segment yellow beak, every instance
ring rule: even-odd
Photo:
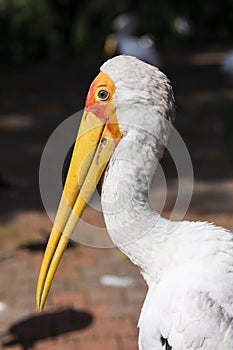
[[[51,233],[43,259],[38,280],[36,298],[37,306],[40,311],[43,309],[45,303],[57,268],[70,237],[77,223],[92,195],[121,136],[118,126],[116,118],[115,110],[112,104],[107,104],[105,110],[107,118],[100,118],[91,112],[85,110],[82,119],[73,153],[64,189]]]

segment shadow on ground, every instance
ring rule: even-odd
[[[46,240],[42,241],[30,241],[26,243],[19,246],[19,249],[26,250],[30,252],[43,251],[41,252],[45,251],[45,247],[46,249],[48,239],[46,237]],[[70,248],[74,248],[76,245],[76,243],[71,241],[70,241],[67,246]]]
[[[25,350],[29,349],[35,345],[35,343],[43,339],[52,338],[68,332],[77,331],[81,330],[91,325],[93,321],[93,317],[90,313],[82,311],[77,311],[73,309],[67,309],[62,311],[35,316],[25,319],[17,323],[12,325],[9,329],[3,340],[2,345],[3,348],[9,348],[13,346],[18,345],[22,346],[22,349]]]

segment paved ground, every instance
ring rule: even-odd
[[[71,245],[67,250],[57,274],[44,313],[38,314],[35,305],[35,294],[36,282],[44,247],[51,224],[40,202],[38,186],[38,170],[40,156],[47,138],[52,131],[65,117],[81,108],[86,89],[98,66],[98,62],[88,61],[84,63],[40,64],[16,69],[10,72],[2,74],[2,84],[3,90],[0,95],[2,110],[0,117],[0,125],[1,135],[0,144],[2,151],[0,173],[11,187],[0,189],[0,349],[29,349],[42,350],[46,349],[89,350],[95,349],[128,350],[137,349],[137,321],[146,291],[146,287],[137,269],[116,249],[97,249],[79,245]],[[230,112],[225,106],[232,106],[233,98],[233,89],[220,83],[217,68],[224,51],[205,50],[201,52],[175,55],[169,54],[164,55],[165,67],[175,85],[177,100],[178,121],[177,125],[190,150],[195,172],[195,189],[189,212],[186,217],[193,220],[209,220],[233,230],[233,169],[224,143],[224,113]],[[176,183],[173,169],[166,155],[165,165],[169,181],[168,199],[164,211],[164,216],[169,216],[176,197]],[[112,275],[120,277],[131,276],[133,284],[124,288],[105,286],[101,282],[101,276]],[[103,225],[102,216],[88,207],[85,217],[92,222]],[[152,205],[156,207],[156,199],[151,198]]]
[[[136,325],[139,312],[146,289],[143,281],[139,276],[137,269],[122,256],[117,249],[97,249],[80,246],[70,247],[65,254],[62,265],[58,272],[45,309],[42,314],[38,314],[35,305],[35,296],[36,278],[41,264],[44,231],[49,231],[50,224],[44,214],[35,212],[28,215],[20,215],[15,219],[20,227],[24,228],[21,238],[16,239],[15,234],[16,228],[12,225],[6,226],[6,230],[12,234],[1,242],[3,246],[0,267],[1,284],[0,291],[1,300],[5,305],[6,309],[0,313],[1,321],[0,330],[1,334],[8,333],[2,340],[5,345],[15,344],[13,349],[20,349],[27,346],[30,339],[34,349],[102,349],[106,348],[113,349],[136,349],[136,342],[137,332]],[[133,277],[133,285],[126,288],[115,288],[101,285],[100,278],[104,275],[129,276]]]

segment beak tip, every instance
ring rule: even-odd
[[[41,312],[43,310],[44,304],[43,302],[42,304],[42,297],[41,292],[40,294],[38,290],[37,289],[36,298],[36,305],[39,312]]]
[[[42,312],[44,307],[44,305],[43,305],[41,300],[37,301],[36,300],[36,305],[39,312]]]
[[[40,314],[43,310],[43,307],[39,306],[38,309],[38,310]]]
[[[39,312],[40,310],[41,312],[41,308],[40,301],[36,300],[36,306]]]

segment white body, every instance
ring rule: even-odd
[[[171,222],[162,218],[150,208],[147,200],[150,183],[162,151],[161,143],[165,143],[168,133],[167,118],[162,117],[166,112],[166,108],[162,109],[166,99],[166,94],[161,87],[159,79],[157,86],[159,93],[155,97],[155,102],[150,108],[150,112],[154,115],[152,120],[148,113],[142,116],[142,109],[132,111],[126,102],[133,100],[132,91],[128,91],[123,81],[119,79],[119,91],[115,97],[116,110],[120,128],[124,136],[118,145],[111,159],[105,175],[102,191],[102,205],[107,228],[112,239],[116,244],[140,269],[149,287],[148,292],[141,314],[138,325],[140,329],[139,342],[139,350],[160,350],[164,349],[181,350],[233,350],[233,236],[229,231],[205,222]],[[101,69],[111,75],[118,74],[115,70],[111,71],[111,67],[104,65]],[[117,105],[123,98],[125,105]],[[146,90],[142,98],[148,99]]]
[[[232,234],[226,230],[207,223],[185,221],[178,224],[174,223],[174,231],[167,220],[160,218],[147,207],[141,206],[133,201],[129,203],[127,199],[130,191],[133,196],[138,190],[138,184],[134,181],[141,167],[140,162],[129,175],[124,159],[126,153],[120,154],[124,144],[120,144],[110,163],[103,187],[102,198],[105,220],[110,234],[113,240],[119,247],[133,262],[139,266],[149,287],[148,293],[142,310],[139,322],[140,333],[139,350],[162,350],[161,337],[167,339],[173,350],[199,349],[212,350],[233,350],[233,247]],[[117,213],[109,212],[109,203],[116,203],[118,197],[120,202],[117,208],[125,208]],[[135,153],[130,156],[135,159]],[[170,232],[166,231],[170,226]],[[122,193],[118,191],[122,188]]]
[[[161,60],[159,55],[154,41],[151,35],[146,34],[140,37],[134,35],[138,24],[138,18],[133,14],[125,13],[120,15],[113,21],[113,26],[115,33],[112,35],[116,38],[118,54],[123,55],[128,55],[136,57],[141,60],[157,67],[161,67]]]
[[[126,33],[119,33],[121,34],[116,34],[117,44],[119,54],[131,55],[137,57],[137,58],[158,67],[162,66],[161,65],[161,61],[155,45],[152,39],[147,35],[141,37],[137,37]]]
[[[230,51],[226,53],[221,64],[221,69],[222,73],[231,75],[232,77],[233,75],[233,51]]]

